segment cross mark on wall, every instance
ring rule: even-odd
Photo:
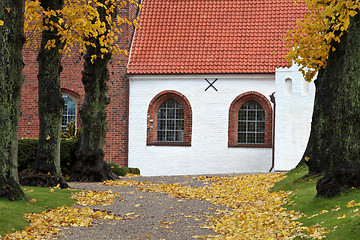
[[[211,82],[207,79],[205,77],[205,79],[209,84],[209,86],[204,90],[206,91],[211,87],[215,89],[217,91],[218,91],[213,84],[218,80],[217,78]]]

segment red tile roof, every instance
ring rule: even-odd
[[[294,0],[143,0],[144,7],[140,14],[140,27],[136,32],[132,48],[128,70],[128,74],[185,74],[208,73],[275,73],[275,67],[284,67],[288,65],[284,58],[286,52],[284,38],[287,31],[295,25],[295,21],[304,15],[305,9],[303,5],[294,5]]]

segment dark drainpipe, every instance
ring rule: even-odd
[[[272,165],[269,171],[270,172],[274,169],[275,161],[275,123],[276,105],[275,96],[275,92],[274,92],[270,95],[270,99],[274,106],[273,109],[274,115],[273,113],[273,118],[272,135]]]

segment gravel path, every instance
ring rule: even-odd
[[[70,186],[75,189],[80,189],[106,191],[110,189],[114,192],[122,193],[120,197],[114,199],[114,204],[107,206],[96,205],[91,208],[103,210],[122,216],[130,216],[135,218],[122,220],[102,221],[96,221],[92,227],[76,227],[66,228],[59,232],[61,239],[120,239],[154,239],[181,240],[194,239],[193,235],[218,235],[212,230],[200,228],[210,216],[216,216],[216,209],[224,209],[223,207],[213,205],[206,201],[171,198],[167,194],[142,192],[136,190],[136,186],[117,187],[111,186],[104,186],[97,183],[70,183]],[[178,183],[195,187],[201,187],[210,182],[196,180],[193,176],[168,176],[166,177],[136,177],[130,179],[136,181],[149,181],[155,183]],[[236,176],[234,174],[225,176]]]

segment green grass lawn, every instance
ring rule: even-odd
[[[273,191],[285,190],[286,191],[291,190],[293,193],[290,197],[291,201],[285,206],[287,209],[302,212],[307,216],[298,220],[306,226],[311,226],[319,224],[331,230],[335,229],[336,230],[326,234],[326,239],[344,239],[348,240],[353,239],[360,239],[360,206],[355,206],[348,209],[347,205],[352,199],[356,203],[360,203],[360,191],[356,189],[350,190],[337,197],[329,198],[316,197],[316,183],[319,178],[309,178],[303,177],[307,174],[308,170],[307,166],[302,166],[287,173],[287,178],[275,184]],[[323,210],[327,210],[328,212],[321,214],[319,213]]]
[[[74,204],[75,200],[70,198],[72,190],[53,189],[49,188],[29,187],[22,187],[29,201],[9,201],[5,198],[0,198],[0,235],[3,236],[9,231],[13,232],[21,230],[25,228],[28,224],[28,223],[24,217],[24,213],[40,213],[48,208],[52,209],[56,208],[60,206],[70,206]]]

